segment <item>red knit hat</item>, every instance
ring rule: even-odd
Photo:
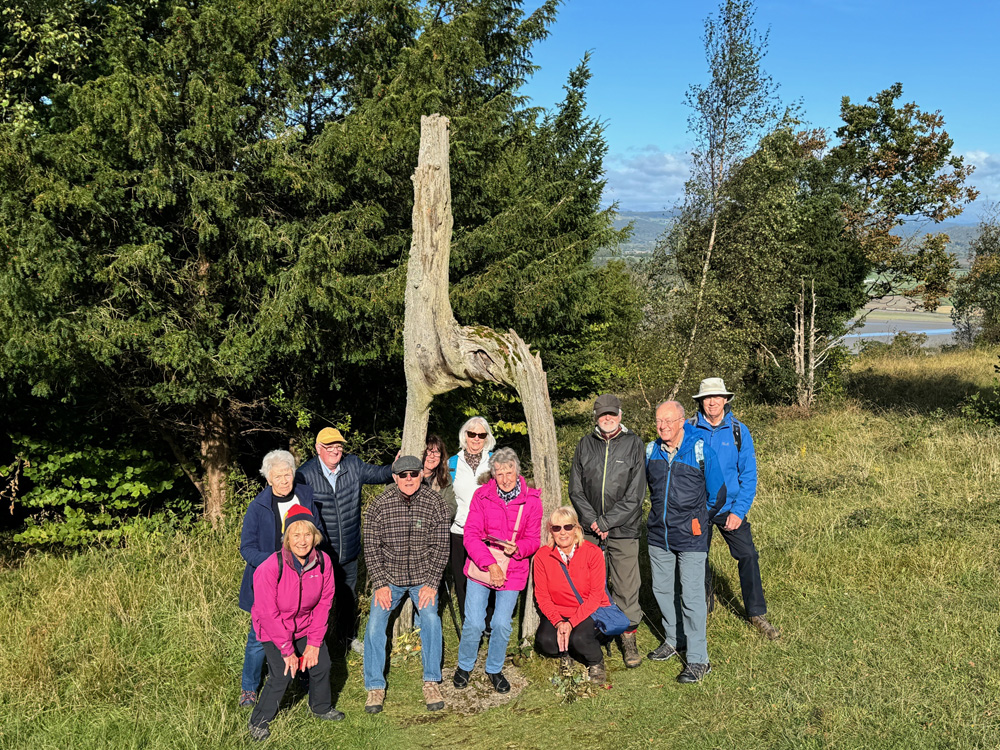
[[[308,521],[315,527],[314,516],[310,510],[299,504],[294,504],[289,508],[284,517],[282,528],[282,533],[293,523],[300,521]]]

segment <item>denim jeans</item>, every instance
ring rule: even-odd
[[[364,662],[364,680],[366,690],[385,689],[387,628],[391,614],[408,594],[416,610],[418,606],[420,586],[402,587],[389,584],[392,600],[388,610],[381,609],[373,597],[365,635]],[[437,608],[437,596],[434,601],[418,611],[422,652],[423,678],[424,682],[440,682],[442,678],[442,638],[441,623]]]
[[[486,610],[491,593],[495,592],[496,600],[495,607],[491,621],[491,630],[485,667],[486,673],[493,674],[501,672],[506,656],[506,652],[512,628],[512,615],[520,595],[521,591],[498,591],[485,586],[474,580],[466,579],[465,618],[458,653],[458,668],[471,672],[475,666],[481,637],[485,628]]]
[[[707,648],[707,607],[704,581],[707,552],[686,551],[673,552],[651,545],[648,548],[651,565],[652,589],[662,615],[666,643],[676,647],[686,639],[686,662],[691,663],[708,664],[709,660]],[[679,592],[675,583],[679,583]]]
[[[248,635],[245,650],[244,661],[241,680],[241,691],[257,691],[260,686],[263,669],[266,657],[263,644],[258,641],[252,623]]]

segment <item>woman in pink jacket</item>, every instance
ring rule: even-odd
[[[297,671],[307,670],[309,674],[309,705],[316,718],[336,721],[344,718],[344,714],[333,708],[330,681],[331,662],[324,639],[334,592],[334,573],[329,556],[315,547],[323,538],[315,525],[312,513],[302,505],[293,505],[286,513],[283,524],[282,549],[259,565],[253,575],[254,602],[251,611],[252,623],[267,657],[269,676],[249,721],[250,736],[255,740],[266,740],[270,735],[268,726],[275,716],[284,693]]]
[[[485,628],[486,608],[491,590],[496,592],[496,604],[492,619],[485,671],[495,690],[505,694],[511,688],[502,671],[511,632],[512,614],[528,578],[531,557],[539,547],[542,507],[539,489],[527,488],[516,453],[509,448],[502,448],[493,453],[489,460],[491,478],[474,493],[464,528],[464,544],[468,557],[464,570],[467,581],[465,604],[465,616],[453,684],[458,690],[466,687],[477,658],[480,641]],[[507,564],[505,570],[491,550],[497,550]]]

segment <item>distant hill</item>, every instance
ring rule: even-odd
[[[648,212],[621,210],[614,222],[614,227],[619,230],[632,222],[633,234],[629,242],[621,245],[621,253],[626,256],[640,256],[653,252],[657,242],[676,218],[679,212],[672,209]],[[902,237],[918,237],[928,233],[947,233],[950,239],[948,250],[956,255],[961,268],[967,269],[970,264],[969,251],[970,243],[978,231],[976,222],[957,220],[934,225],[928,223],[908,225],[899,228],[896,233]],[[610,253],[601,252],[598,258],[606,258]]]

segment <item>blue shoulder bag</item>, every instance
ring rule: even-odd
[[[610,605],[598,608],[591,616],[595,623],[598,630],[603,634],[610,637],[619,635],[625,632],[630,626],[630,620],[613,601],[606,586],[605,588]],[[559,561],[570,587],[580,604],[583,604],[583,600],[572,581],[566,565]]]

